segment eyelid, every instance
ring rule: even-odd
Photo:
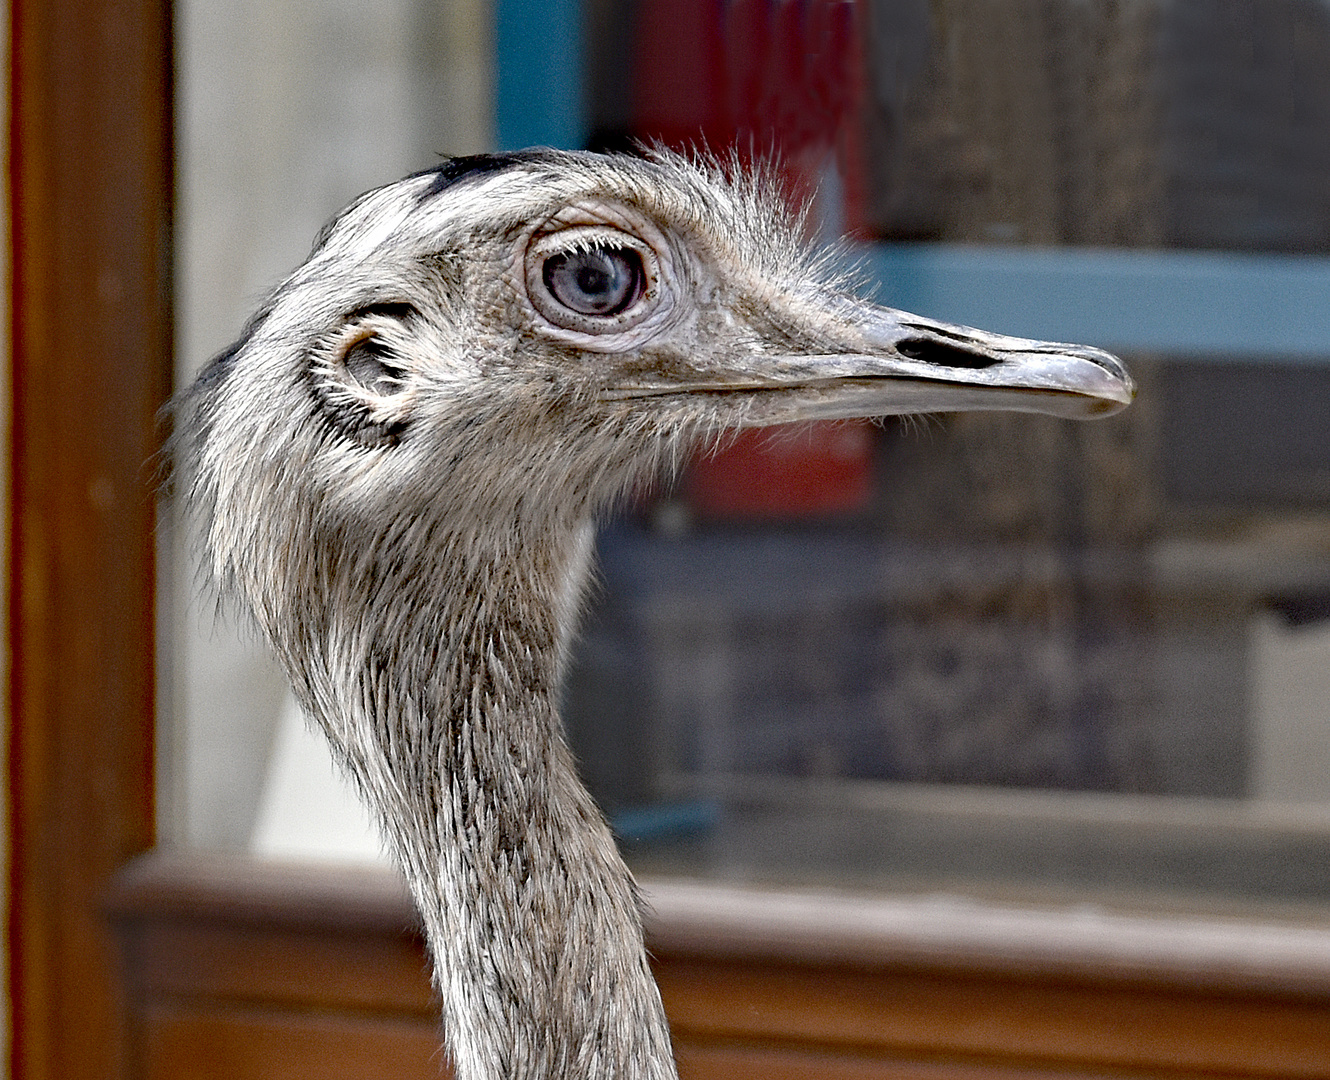
[[[544,260],[557,254],[567,254],[599,248],[618,249],[632,249],[644,256],[654,253],[652,246],[632,233],[607,226],[592,225],[572,227],[555,231],[532,234],[527,252]]]
[[[681,310],[675,265],[677,257],[672,243],[660,227],[640,213],[624,208],[569,206],[527,231],[514,249],[514,278],[524,288],[537,333],[594,352],[614,352],[637,347],[673,323]],[[543,280],[543,262],[554,255],[596,246],[635,250],[642,262],[642,287],[637,299],[619,314],[607,316],[583,316],[568,311],[546,292]]]
[[[660,267],[655,248],[638,236],[607,226],[595,225],[573,227],[532,237],[526,253],[524,276],[528,297],[536,311],[551,328],[590,338],[613,335],[630,329],[650,316],[657,307],[662,296]],[[553,295],[545,280],[545,267],[551,258],[598,249],[631,251],[638,257],[640,281],[633,299],[622,311],[607,315],[584,314],[569,308]]]

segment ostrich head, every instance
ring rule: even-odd
[[[636,481],[676,464],[695,445],[735,429],[801,420],[971,409],[1015,409],[1081,418],[1111,413],[1130,401],[1133,384],[1115,359],[1094,349],[1008,338],[941,324],[867,303],[845,292],[761,183],[661,154],[648,160],[536,151],[456,160],[364,195],[323,230],[308,260],[278,287],[235,344],[212,362],[178,404],[178,456],[212,573],[253,615],[285,665],[301,701],[376,812],[424,915],[444,1008],[446,1034],[461,1080],[506,1077],[647,1077],[672,1075],[668,1033],[644,957],[632,883],[562,744],[554,702],[561,662],[580,597],[594,516]]]

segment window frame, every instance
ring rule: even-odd
[[[169,394],[172,366],[172,36],[170,0],[11,0],[8,195],[11,234],[7,597],[9,738],[7,759],[9,1065],[14,1080],[120,1076],[135,1071],[134,1049],[126,1035],[124,990],[104,909],[108,886],[122,866],[154,843],[155,613],[155,458],[160,445],[159,409]],[[694,937],[665,947],[713,959],[741,947],[735,932],[696,912],[680,916],[677,933]],[[1054,966],[1034,976],[1053,987],[1068,976]],[[927,981],[943,977],[917,956],[911,966]],[[1019,965],[1019,941],[1003,954]],[[497,0],[501,18],[518,0]],[[1324,1002],[1327,989],[1319,983],[1310,998]],[[519,57],[500,40],[498,57]],[[965,949],[952,942],[951,966]]]
[[[168,0],[11,0],[8,189],[10,231],[8,537],[9,730],[7,767],[9,1066],[15,1080],[119,1076],[127,1070],[121,978],[102,904],[109,882],[123,863],[154,844],[155,606],[154,534],[160,409],[170,389],[173,167],[171,6]]]

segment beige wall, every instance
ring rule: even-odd
[[[177,5],[178,92],[177,377],[182,385],[202,363],[232,340],[266,291],[303,258],[322,222],[362,191],[438,161],[440,155],[481,151],[490,147],[490,21],[487,0],[181,0]],[[259,647],[214,614],[176,534],[164,544],[164,580],[174,583],[174,607],[163,623],[174,630],[163,648],[161,837],[194,845],[234,847],[247,842],[276,720],[286,696],[285,682]]]

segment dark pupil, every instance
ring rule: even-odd
[[[583,265],[576,270],[577,285],[581,292],[589,296],[605,295],[613,290],[613,281],[612,276],[599,266]]]
[[[630,249],[595,249],[557,254],[546,260],[543,270],[544,281],[554,298],[567,308],[584,315],[608,316],[623,312],[640,294],[642,275],[640,256]]]

